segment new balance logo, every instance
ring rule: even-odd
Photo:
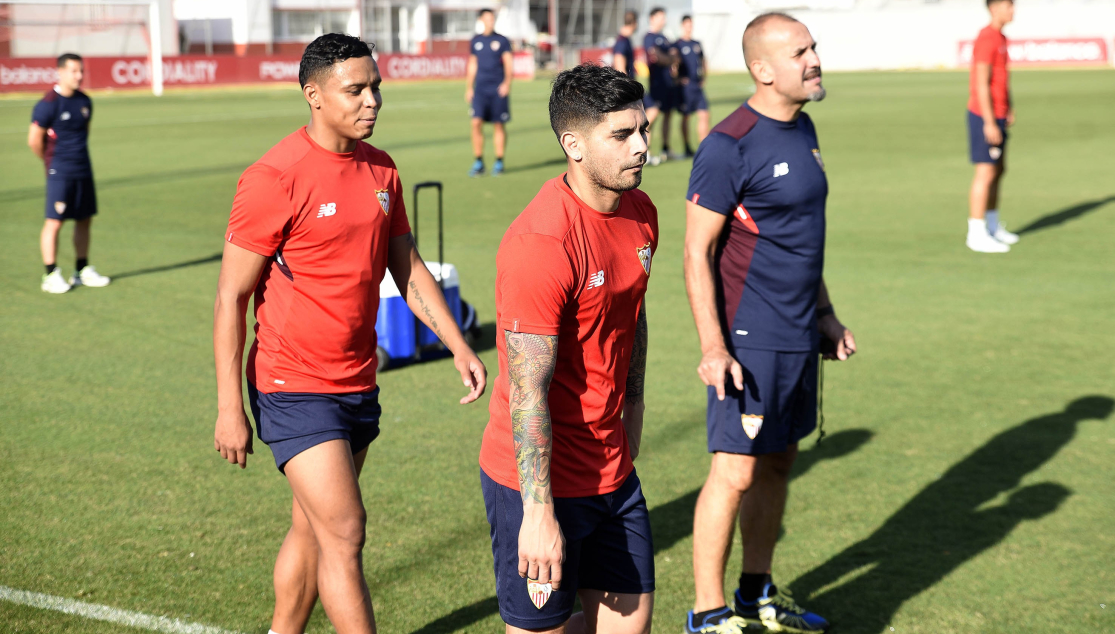
[[[786,175],[789,173],[788,162],[783,162],[778,164],[774,165],[773,172],[773,177],[777,177]]]
[[[603,286],[605,282],[605,275],[603,269],[595,274],[591,275],[587,285],[586,290],[591,290],[591,289]]]
[[[336,212],[336,203],[328,203],[320,205],[317,216],[317,218],[320,218],[334,215]]]

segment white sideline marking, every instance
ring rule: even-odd
[[[76,615],[91,619],[110,622],[168,634],[239,634],[235,632],[215,627],[185,622],[178,620],[119,609],[97,604],[86,603],[62,597],[14,589],[0,585],[0,599],[18,604]]]

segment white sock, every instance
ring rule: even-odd
[[[968,218],[968,229],[969,235],[988,235],[988,226],[985,219]]]
[[[999,225],[998,221],[999,213],[997,209],[990,209],[986,211],[985,217],[988,233],[993,235],[997,230]]]
[[[279,634],[273,630],[270,630],[269,628],[268,634]]]

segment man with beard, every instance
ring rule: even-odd
[[[453,351],[455,368],[470,391],[460,403],[476,401],[485,389],[485,368],[463,339],[438,285],[416,249],[403,202],[403,189],[395,164],[388,154],[362,141],[371,136],[382,104],[380,73],[367,44],[356,37],[334,33],[321,36],[305,47],[298,77],[311,114],[310,123],[287,136],[242,174],[232,206],[218,284],[213,332],[218,406],[214,445],[224,459],[243,468],[252,449],[252,431],[244,410],[241,367],[246,333],[245,316],[249,300],[255,295],[256,336],[246,366],[249,400],[260,440],[267,444],[293,492],[292,524],[280,548],[274,570],[275,605],[271,634],[302,633],[319,597],[338,634],[375,634],[376,626],[362,564],[366,517],[358,478],[371,442],[378,436],[380,415],[375,326],[381,281],[388,270],[411,309]]]
[[[551,125],[567,157],[568,172],[547,182],[506,233],[497,252],[496,300],[499,370],[480,456],[482,489],[490,525],[498,601],[507,632],[600,632],[638,634],[649,633],[654,591],[654,564],[648,511],[632,461],[638,454],[643,421],[643,391],[647,344],[645,296],[658,236],[656,208],[638,188],[647,151],[648,123],[642,106],[643,86],[616,69],[586,64],[560,73],[554,81],[549,107]],[[572,614],[578,595],[584,612]]]
[[[772,12],[755,18],[743,32],[744,57],[757,87],[754,96],[714,128],[695,156],[688,192],[684,274],[703,354],[697,373],[708,387],[708,451],[713,454],[711,469],[696,506],[693,537],[696,599],[684,631],[726,634],[757,625],[774,631],[809,633],[826,631],[828,621],[798,606],[791,596],[771,582],[771,564],[786,501],[788,476],[797,453],[797,443],[816,427],[818,350],[825,349],[825,358],[846,359],[857,350],[853,336],[837,319],[822,278],[827,184],[814,126],[802,106],[825,96],[815,44],[807,28],[789,16]],[[743,567],[732,610],[724,599],[724,574],[737,515],[743,543]]]

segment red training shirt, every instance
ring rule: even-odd
[[[379,302],[379,285],[386,271],[389,239],[410,232],[396,166],[386,153],[360,141],[353,152],[335,154],[315,144],[303,127],[277,144],[241,175],[225,238],[237,246],[270,258],[255,290],[256,339],[249,354],[246,377],[262,392],[344,393],[370,391],[376,387],[376,345],[375,321]]]
[[[998,30],[990,25],[981,30],[973,46],[972,65],[970,72],[970,97],[968,109],[978,116],[983,116],[978,99],[976,67],[978,63],[990,64],[991,75],[990,80],[990,93],[995,119],[1005,119],[1010,108],[1009,97],[1009,76],[1007,68],[1009,57],[1007,38]]]
[[[637,190],[622,193],[618,210],[609,214],[595,211],[572,193],[563,176],[548,181],[506,232],[497,255],[496,305],[498,330],[558,336],[557,358],[548,398],[552,424],[553,451],[550,469],[554,497],[581,497],[609,493],[619,488],[633,469],[621,415],[638,314],[644,298],[658,238],[657,211],[646,194]],[[493,480],[509,488],[520,489],[510,417],[506,343],[502,331],[496,336],[499,367],[480,455],[480,466]]]

